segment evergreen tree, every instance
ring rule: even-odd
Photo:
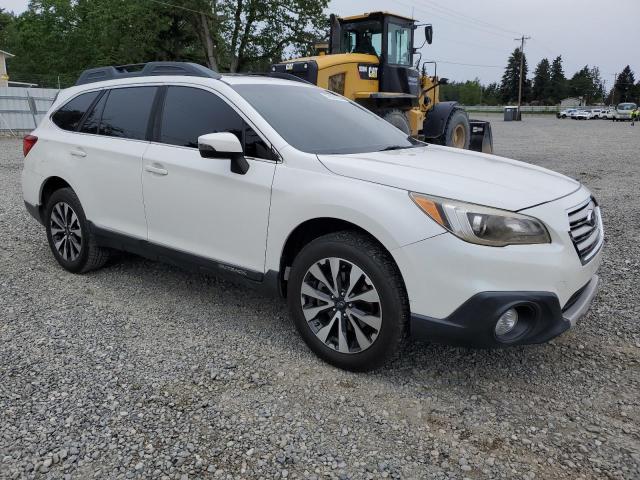
[[[549,60],[545,58],[538,63],[534,75],[532,93],[532,99],[543,104],[549,104],[552,92],[551,85],[551,70]]]
[[[502,78],[501,87],[501,95],[504,103],[512,103],[517,102],[518,98],[520,77],[520,61],[522,55],[523,57],[523,83],[522,100],[524,103],[529,96],[530,82],[526,81],[528,70],[526,55],[522,54],[519,48],[516,48],[510,56]]]
[[[599,67],[595,66],[591,68],[590,73],[593,84],[593,103],[599,103],[604,102],[605,96],[606,95],[604,82],[601,76],[600,72]]]
[[[568,83],[569,89],[569,94],[574,97],[582,98],[585,104],[591,104],[596,94],[596,88],[588,65],[585,65],[582,69],[575,73]]]
[[[622,102],[631,101],[634,97],[634,93],[635,75],[628,64],[617,77],[613,90],[613,105]]]
[[[495,82],[483,87],[482,88],[482,103],[486,105],[499,105],[501,102],[501,94],[500,85]]]
[[[550,99],[553,104],[557,104],[567,96],[567,81],[563,69],[561,56],[559,56],[554,59],[551,66]]]

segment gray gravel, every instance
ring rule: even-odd
[[[638,288],[640,284],[640,126],[602,121],[581,122],[544,117],[526,117],[522,123],[505,123],[493,116],[496,152],[564,172],[587,183],[601,202],[607,230],[601,292],[590,312],[576,328],[548,344],[497,351],[478,351],[415,343],[390,367],[371,374],[350,374],[325,365],[306,349],[289,322],[284,304],[229,284],[128,255],[98,272],[80,276],[63,273],[49,252],[43,229],[24,211],[20,190],[21,149],[18,141],[0,139],[0,477],[5,478],[427,478],[621,478],[640,479],[640,342]]]

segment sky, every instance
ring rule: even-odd
[[[543,0],[331,0],[328,12],[345,16],[371,11],[384,10],[415,18],[423,23],[432,23],[434,31],[433,44],[422,48],[423,60],[438,60],[438,75],[457,81],[472,80],[477,77],[484,83],[500,81],[508,56],[519,43],[515,38],[525,35],[532,38],[525,43],[525,52],[529,66],[529,77],[533,76],[535,65],[544,57],[552,59],[562,54],[565,74],[569,77],[585,65],[598,66],[608,88],[612,86],[613,76],[628,64],[640,78],[640,0]],[[0,4],[7,10],[19,13],[27,8],[28,0],[1,0]],[[420,29],[416,35],[416,44],[422,43],[422,34]]]

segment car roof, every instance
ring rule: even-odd
[[[205,86],[213,86],[223,83],[231,86],[243,84],[270,85],[284,85],[292,87],[314,87],[314,85],[303,81],[299,81],[282,78],[274,78],[259,74],[223,74],[218,78],[211,78],[186,75],[174,75],[160,76],[162,75],[132,77],[113,79],[83,84],[70,87],[64,91],[68,93],[95,90],[110,87],[115,87],[131,85],[141,85],[148,84],[155,85],[184,83],[188,83]]]

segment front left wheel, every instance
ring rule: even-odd
[[[53,192],[47,203],[44,216],[48,242],[54,257],[63,268],[72,273],[82,273],[99,268],[105,264],[109,257],[109,250],[97,246],[94,236],[90,229],[80,202],[74,191],[68,187]]]
[[[290,313],[300,334],[312,351],[324,360],[340,368],[355,371],[365,371],[375,369],[390,360],[398,351],[406,333],[409,315],[407,295],[398,269],[390,255],[378,244],[368,236],[355,232],[343,231],[318,238],[306,245],[294,260],[288,282],[288,300]]]

